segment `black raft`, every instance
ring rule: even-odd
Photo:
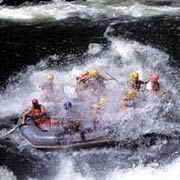
[[[19,130],[24,139],[34,148],[43,149],[53,149],[57,148],[61,149],[70,148],[83,148],[104,147],[111,147],[117,145],[118,142],[115,139],[115,137],[113,131],[108,128],[101,128],[97,130],[96,130],[89,128],[82,130],[84,131],[71,132],[69,133],[65,132],[61,129],[54,131],[43,131],[38,127],[36,126],[32,120],[30,121],[28,120],[26,124],[19,126]]]

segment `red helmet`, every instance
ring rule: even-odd
[[[153,73],[150,78],[151,81],[158,81],[159,77],[159,74],[155,73]]]
[[[32,104],[38,104],[38,99],[32,99]]]

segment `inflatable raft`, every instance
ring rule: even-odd
[[[114,146],[118,143],[115,139],[114,134],[113,136],[112,130],[103,128],[102,129],[94,130],[90,128],[85,129],[82,131],[70,133],[64,133],[62,129],[57,130],[53,131],[43,131],[38,127],[36,126],[32,120],[29,121],[25,124],[24,124],[19,127],[19,131],[24,139],[34,148],[43,149],[47,149],[58,148],[62,149],[69,148],[86,148],[101,147],[105,147]]]

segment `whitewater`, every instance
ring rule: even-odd
[[[47,107],[52,105],[44,99],[40,88],[41,84],[45,81],[48,73],[52,73],[55,77],[55,91],[56,95],[59,100],[59,106],[63,106],[65,98],[76,98],[75,87],[75,79],[83,69],[90,70],[96,67],[104,77],[108,77],[107,71],[119,81],[121,86],[116,81],[106,82],[106,87],[108,92],[106,97],[107,101],[101,121],[105,123],[110,121],[113,124],[119,122],[119,138],[122,140],[132,139],[136,140],[139,136],[153,132],[161,134],[171,135],[175,130],[179,132],[180,108],[179,94],[180,90],[179,73],[179,67],[170,65],[170,55],[162,49],[154,47],[150,43],[147,45],[132,39],[125,38],[120,35],[114,35],[118,30],[116,27],[120,21],[125,23],[138,20],[135,18],[143,18],[163,16],[171,16],[179,17],[179,7],[176,1],[174,6],[152,6],[140,1],[117,1],[112,2],[107,0],[95,1],[97,0],[89,0],[85,2],[70,2],[54,1],[50,3],[37,5],[33,6],[29,5],[23,5],[19,7],[0,7],[0,18],[4,21],[9,21],[15,23],[35,24],[41,22],[51,23],[57,21],[63,22],[69,18],[88,19],[95,22],[109,19],[111,20],[104,31],[103,36],[108,43],[90,42],[80,58],[71,53],[67,56],[65,65],[61,64],[62,60],[61,52],[37,59],[37,63],[30,65],[15,74],[10,76],[5,87],[0,91],[0,112],[1,126],[5,124],[11,126],[10,122],[4,121],[10,117],[21,116],[24,110],[30,106],[31,99],[35,97],[43,104]],[[15,156],[25,157],[39,171],[41,166],[46,168],[46,172],[44,176],[42,171],[37,172],[32,167],[32,176],[30,172],[24,174],[24,179],[33,180],[45,179],[62,180],[94,180],[98,179],[107,180],[127,180],[136,179],[140,180],[145,178],[158,180],[161,179],[167,180],[171,179],[176,180],[180,180],[180,170],[179,141],[169,142],[160,139],[153,145],[148,147],[141,145],[135,150],[127,148],[110,148],[83,150],[75,151],[71,150],[65,151],[44,151],[32,149],[21,137],[17,130],[13,135],[9,137],[8,143],[1,143],[1,148],[6,149]],[[160,73],[160,84],[163,90],[173,92],[174,98],[173,104],[164,103],[164,97],[159,98],[155,97],[145,97],[142,93],[139,97],[138,106],[134,111],[130,110],[123,112],[118,111],[118,104],[120,100],[124,95],[126,89],[126,85],[129,75],[133,71],[137,71],[140,75],[140,79],[148,79],[151,73],[156,72]],[[5,164],[0,167],[0,179],[15,180],[19,178],[18,174],[23,172],[16,171],[9,166]],[[167,117],[163,118],[159,117],[160,109],[167,111]],[[11,163],[15,163],[20,164],[24,161],[19,160]],[[63,83],[65,94],[60,91]],[[71,61],[72,55],[74,62]],[[14,159],[11,154],[10,158]],[[73,21],[68,24],[74,23]]]

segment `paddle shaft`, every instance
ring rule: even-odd
[[[17,129],[26,124],[27,123],[24,124],[16,124],[15,127],[14,127],[4,134],[0,136],[0,139],[5,137],[16,131]],[[27,121],[25,122],[28,122],[30,119]]]
[[[108,75],[113,79],[114,79],[120,86],[121,84],[117,79],[113,77],[110,73],[106,72],[107,76]]]
[[[17,130],[20,126],[21,125],[16,125],[16,126],[4,134],[0,136],[0,139],[5,137],[9,135],[15,131],[16,131],[16,128]]]

